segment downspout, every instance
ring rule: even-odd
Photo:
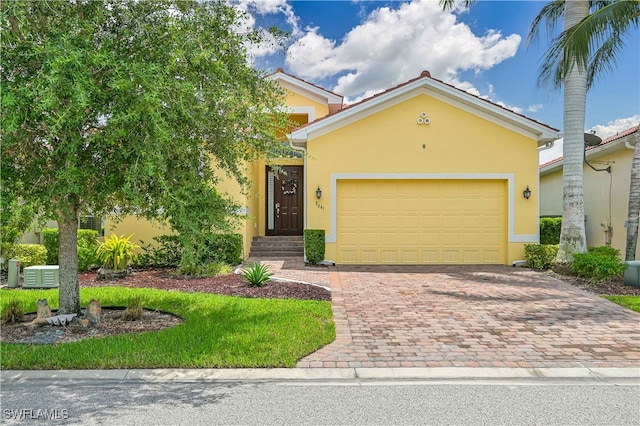
[[[305,147],[299,146],[295,146],[291,138],[291,135],[287,135],[288,143],[292,150],[297,151],[302,153],[303,157],[303,172],[304,180],[305,184],[303,190],[303,202],[305,207],[303,217],[303,233],[307,226],[307,195],[308,197],[307,188],[308,184],[307,173],[307,151]],[[307,263],[306,252],[305,250],[304,257],[304,262]]]
[[[538,148],[538,152],[539,152],[553,148],[555,143],[555,139],[554,141],[549,142],[544,145],[543,146]]]

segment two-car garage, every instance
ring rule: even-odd
[[[502,179],[347,179],[337,181],[336,208],[336,226],[337,262],[343,264],[475,264],[486,263],[505,264],[507,255],[507,181]]]

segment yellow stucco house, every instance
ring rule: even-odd
[[[559,137],[558,130],[432,78],[426,71],[418,77],[355,104],[344,106],[341,96],[279,70],[270,76],[286,90],[286,103],[292,118],[300,125],[288,135],[291,153],[288,157],[274,160],[287,173],[278,176],[263,162],[248,165],[247,172],[254,185],[244,195],[234,182],[224,182],[219,189],[233,195],[244,207],[248,218],[239,230],[244,236],[244,254],[248,257],[253,237],[259,236],[302,235],[304,229],[324,229],[326,233],[326,259],[339,264],[509,264],[523,258],[524,244],[539,242],[539,208],[538,149]],[[139,239],[150,241],[152,236],[167,232],[134,218],[128,218],[111,229],[107,222],[107,233],[134,234]],[[527,188],[531,197],[522,195]]]
[[[626,246],[626,229],[624,225],[627,220],[633,148],[639,140],[639,126],[635,126],[603,140],[600,144],[586,148],[583,178],[587,244],[591,246],[602,246],[609,245],[619,250],[624,257]],[[558,158],[540,166],[540,200],[541,216],[562,216],[563,178],[563,158]],[[640,259],[640,246],[636,252],[635,259]]]

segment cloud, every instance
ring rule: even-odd
[[[633,116],[625,118],[619,118],[609,122],[605,125],[599,125],[593,126],[590,130],[596,130],[596,135],[603,139],[613,136],[620,132],[624,131],[639,124],[640,122],[640,113]],[[540,152],[539,159],[539,164],[543,164],[550,161],[563,156],[563,139],[556,141],[553,148],[546,150]]]
[[[590,130],[596,131],[596,135],[604,139],[613,136],[622,131],[628,130],[630,128],[639,124],[640,122],[640,115],[639,114],[626,118],[620,118],[609,122],[605,125],[599,125],[593,126]]]
[[[540,111],[544,107],[542,104],[538,103],[539,104],[534,104],[527,107],[527,111],[529,112],[533,112],[534,113]]]
[[[291,5],[287,3],[287,0],[238,0],[231,3],[234,6],[246,13],[247,20],[243,23],[243,27],[236,30],[241,33],[246,33],[252,30],[256,29],[261,32],[263,38],[263,42],[258,44],[252,44],[247,47],[251,61],[256,58],[265,57],[276,53],[282,50],[282,48],[276,39],[265,28],[256,27],[255,15],[283,15],[287,24],[290,26],[291,37],[298,37],[302,35],[299,25],[299,19],[295,14]]]
[[[486,70],[515,55],[522,39],[516,33],[505,37],[499,31],[491,30],[480,36],[474,34],[467,24],[459,22],[453,13],[443,12],[435,1],[414,1],[395,8],[380,7],[365,17],[359,25],[351,29],[340,41],[328,39],[322,35],[317,27],[306,28],[303,35],[287,51],[286,62],[288,69],[300,77],[312,80],[338,77],[336,85],[330,89],[352,99],[368,96],[418,76],[422,70],[429,70],[432,76],[478,95],[479,91],[469,83],[460,80],[460,74],[468,69],[478,72]]]

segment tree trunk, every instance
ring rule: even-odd
[[[584,131],[587,85],[587,75],[586,70],[580,69],[574,59],[574,65],[567,75],[564,84],[564,136],[563,155],[564,159],[563,172],[563,214],[559,249],[556,261],[560,263],[568,263],[572,261],[572,253],[585,253],[587,249],[585,225],[583,181]],[[565,1],[564,24],[565,30],[574,26],[589,14],[589,1]]]
[[[68,314],[75,313],[80,314],[80,297],[78,275],[77,231],[78,229],[78,210],[74,207],[71,214],[67,213],[61,213],[58,218],[59,232],[59,314]]]
[[[638,233],[640,210],[640,130],[634,134],[636,139],[631,170],[627,225],[627,233],[625,259],[627,261],[635,260],[636,250],[638,239]]]

